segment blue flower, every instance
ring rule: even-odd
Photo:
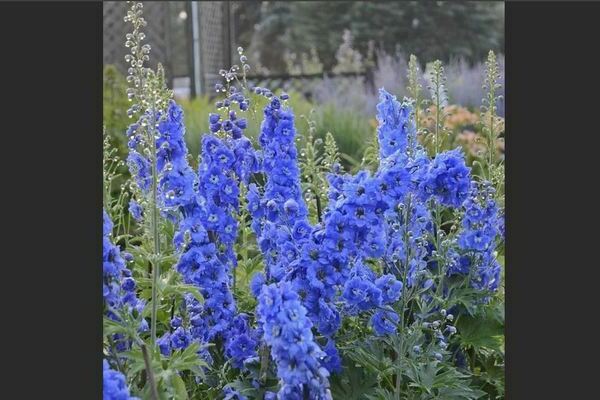
[[[219,114],[214,113],[210,113],[209,116],[209,123],[212,124],[216,124],[220,119],[221,118]]]
[[[160,353],[165,356],[169,356],[171,353],[171,342],[170,333],[166,332],[163,336],[159,338],[156,342],[159,348]]]
[[[148,193],[152,184],[152,168],[150,162],[136,151],[131,149],[128,156],[127,161],[128,166],[132,176],[134,177],[137,184],[144,193]]]
[[[184,349],[188,347],[191,341],[189,334],[185,331],[183,327],[178,327],[170,336],[170,344],[173,349]]]
[[[225,386],[223,392],[225,396],[224,396],[223,400],[247,400],[247,397],[242,395],[237,391],[230,386]]]
[[[271,354],[277,366],[277,374],[283,383],[278,394],[279,398],[293,398],[305,388],[308,392],[311,399],[331,399],[328,377],[329,373],[326,368],[322,367],[319,360],[323,359],[326,355],[314,340],[311,329],[312,325],[306,314],[306,310],[299,301],[299,297],[289,282],[282,282],[278,284],[265,285],[260,293],[257,311],[266,343],[271,347]]]
[[[124,375],[117,371],[111,369],[107,361],[103,359],[103,400],[137,400],[137,398],[130,396]]]
[[[471,184],[470,175],[470,170],[465,164],[464,157],[460,148],[438,154],[431,163],[419,187],[424,198],[434,196],[443,205],[451,207],[459,207],[468,197]]]
[[[342,370],[341,359],[336,348],[334,340],[329,339],[326,345],[323,349],[326,354],[322,361],[322,365],[331,373],[340,373]]]
[[[383,336],[396,332],[399,315],[392,311],[379,310],[371,317],[371,324],[375,332],[379,336]]]
[[[130,200],[129,207],[129,211],[132,216],[137,222],[141,222],[142,218],[143,210],[142,208],[137,201],[133,200]]]
[[[377,106],[377,118],[379,123],[378,132],[378,136],[380,147],[380,157],[382,160],[396,152],[404,153],[408,149],[409,141],[412,143],[416,142],[416,133],[413,121],[411,117],[412,112],[412,108],[407,102],[399,103],[394,96],[383,89],[380,89],[380,102]]]
[[[342,295],[349,305],[354,306],[363,311],[382,305],[382,291],[369,281],[357,276],[347,281]]]
[[[233,337],[231,341],[228,345],[228,354],[231,358],[235,360],[234,367],[239,368],[243,367],[243,361],[252,357],[256,356],[256,348],[258,343],[245,333],[240,335]]]
[[[250,289],[252,294],[256,297],[259,295],[263,285],[266,281],[265,276],[262,272],[259,272],[254,274],[251,280],[250,285]]]
[[[144,301],[138,299],[135,292],[136,285],[135,281],[131,276],[131,272],[126,267],[125,261],[118,246],[112,243],[111,239],[113,224],[105,210],[103,210],[103,294],[107,316],[113,320],[119,321],[123,312],[134,317],[139,317],[145,305]],[[143,319],[141,319],[140,326],[143,324]],[[130,258],[131,254],[126,257]]]
[[[380,277],[375,281],[375,285],[381,290],[382,294],[383,303],[388,304],[397,301],[400,297],[402,289],[402,282],[397,280],[394,275],[388,274]]]

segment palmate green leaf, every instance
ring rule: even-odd
[[[497,316],[487,311],[484,315],[475,317],[463,316],[457,321],[457,327],[460,339],[461,345],[467,348],[471,347],[477,350],[484,348],[488,348],[502,353],[504,342],[504,325],[498,321]]]
[[[383,388],[377,388],[374,394],[366,394],[364,398],[366,399],[373,400],[396,400],[398,399],[397,395],[393,392]]]
[[[413,362],[409,362],[406,364],[410,367],[404,372],[411,380],[407,386],[418,389],[426,393],[431,394],[434,385],[435,377],[438,372],[437,363],[431,362],[424,364],[417,364]]]
[[[444,400],[458,400],[473,399],[471,400],[479,399],[486,395],[486,392],[482,391],[478,389],[474,389],[467,386],[462,387],[452,388],[441,388],[438,392],[437,399]]]
[[[384,353],[384,348],[381,342],[377,341],[371,341],[373,342],[363,343],[353,348],[349,349],[348,354],[355,362],[364,367],[370,372],[378,374],[382,377],[384,377],[395,374],[395,367],[390,357]]]
[[[349,363],[349,365],[344,365],[343,373],[333,375],[330,380],[332,394],[334,399],[355,400],[369,398],[374,394],[377,387],[377,374],[368,374],[364,368],[356,367],[353,363]]]
[[[424,364],[422,363],[418,364],[411,362],[407,363],[409,367],[405,375],[411,380],[408,384],[409,389],[422,393],[421,398],[434,399],[446,399],[450,400],[467,399],[477,399],[484,395],[485,392],[469,387],[470,381],[469,376],[462,373],[455,368],[446,364],[434,361]]]
[[[127,352],[124,352],[123,354],[129,361],[128,376],[134,376],[138,374],[146,368],[142,351],[139,347],[136,347]],[[154,356],[150,351],[150,361],[152,369],[155,373],[162,370],[162,366],[159,354],[158,356],[155,352]]]
[[[118,322],[112,320],[104,316],[103,323],[103,332],[104,336],[111,336],[115,334],[123,334],[127,335],[129,333],[129,329]]]
[[[177,351],[172,354],[169,360],[167,369],[180,372],[190,371],[204,379],[204,373],[203,368],[209,365],[196,354],[201,348],[200,344],[196,343],[193,343],[185,349],[181,351]]]

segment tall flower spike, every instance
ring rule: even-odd
[[[471,190],[470,196],[465,203],[465,212],[462,223],[463,229],[458,238],[458,245],[464,254],[457,256],[456,267],[452,272],[467,273],[472,269],[472,286],[480,290],[495,291],[499,285],[501,269],[493,253],[495,249],[495,242],[501,231],[502,218],[499,214],[498,208],[494,198],[494,190],[489,182],[482,182]]]
[[[249,193],[249,203],[252,215],[259,218],[261,222],[253,225],[256,230],[260,247],[266,257],[266,270],[268,280],[272,277],[278,282],[287,274],[293,272],[290,266],[301,243],[307,239],[312,230],[308,220],[308,212],[302,193],[295,141],[296,130],[294,124],[294,116],[291,110],[283,105],[278,97],[273,96],[265,108],[259,141],[262,147],[263,159],[262,165],[266,178],[263,197],[258,201],[256,188],[251,186]]]
[[[258,317],[267,343],[271,348],[271,354],[277,366],[277,374],[280,379],[281,386],[278,395],[279,399],[303,399],[307,393],[309,398],[317,400],[332,399],[328,380],[329,372],[320,364],[327,355],[314,340],[311,329],[313,324],[306,315],[306,310],[302,305],[298,296],[289,283],[282,282],[278,284],[265,285],[261,292],[257,309]]]
[[[145,305],[145,302],[137,298],[136,291],[136,283],[130,271],[126,266],[126,262],[132,260],[132,256],[128,253],[122,253],[117,245],[113,244],[111,239],[113,224],[105,210],[103,210],[103,294],[106,310],[106,315],[111,319],[115,321],[120,321],[124,318],[128,320],[132,319],[139,322],[138,330],[143,331],[148,330],[148,325],[145,319],[140,318]],[[118,350],[125,350],[130,347],[131,342],[130,338],[126,338],[121,335],[116,335],[112,338],[115,340]]]
[[[406,153],[410,144],[415,146],[416,142],[416,132],[414,122],[412,118],[412,106],[406,101],[402,103],[398,102],[395,97],[382,88],[380,91],[380,102],[377,106],[377,119],[379,123],[378,130],[378,136],[381,161],[398,151],[401,153]]]

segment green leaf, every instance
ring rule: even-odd
[[[176,396],[177,400],[185,400],[189,399],[185,384],[179,374],[173,374],[171,378],[171,383],[174,389]]]
[[[353,363],[349,363],[349,365],[344,365],[343,375],[336,374],[330,379],[333,398],[338,398],[346,400],[358,400],[369,396],[368,394],[372,393],[377,386],[377,379],[375,374],[368,374],[364,368],[356,367]]]
[[[103,321],[103,334],[106,336],[111,336],[115,334],[128,334],[128,328],[119,323],[108,318],[104,318]]]
[[[504,341],[504,325],[498,321],[496,317],[487,312],[484,316],[476,317],[462,316],[457,322],[457,328],[460,336],[460,340],[463,347],[471,347],[477,350],[483,348],[488,348],[496,350],[500,352],[502,350]]]

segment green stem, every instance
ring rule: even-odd
[[[408,232],[411,215],[411,198],[409,194],[406,203],[406,209],[404,221],[405,228],[404,235],[404,240],[406,251],[405,265],[402,272],[402,280],[404,293],[402,293],[401,300],[401,306],[399,338],[397,354],[397,363],[396,386],[395,391],[397,400],[401,400],[402,368],[402,361],[404,353],[404,343],[403,339],[405,323],[405,310],[408,303],[407,292],[408,292],[407,285],[407,277],[409,266],[411,251],[410,253],[410,248]]]
[[[159,400],[158,392],[156,383],[149,356],[147,349],[145,344],[141,344],[141,348],[143,355],[148,381],[149,387],[150,385],[151,395],[153,400]]]
[[[439,135],[440,113],[440,80],[439,71],[436,71],[435,75],[436,97],[436,110],[435,133],[435,152],[434,156],[438,154],[439,150]]]
[[[153,276],[152,287],[152,300],[151,323],[151,341],[152,348],[153,350],[156,342],[157,317],[158,307],[158,284],[160,273],[160,263],[159,259],[160,251],[160,242],[158,224],[158,209],[157,205],[158,185],[158,177],[156,151],[156,139],[154,134],[156,114],[153,108],[149,128],[149,135],[151,139],[152,167],[152,206],[151,215],[152,233],[154,245],[154,254],[152,262],[152,272]]]
[[[269,349],[268,347],[264,342],[261,346],[260,351],[260,358],[261,360],[260,365],[260,369],[259,378],[261,382],[265,383],[267,378],[267,374],[269,363]]]
[[[436,296],[441,298],[443,294],[442,287],[445,274],[444,266],[443,266],[441,254],[440,231],[442,223],[441,216],[441,210],[439,202],[435,201],[436,209],[436,217],[435,236],[437,256],[436,256],[438,264],[438,272],[440,277],[438,286],[436,288]]]

